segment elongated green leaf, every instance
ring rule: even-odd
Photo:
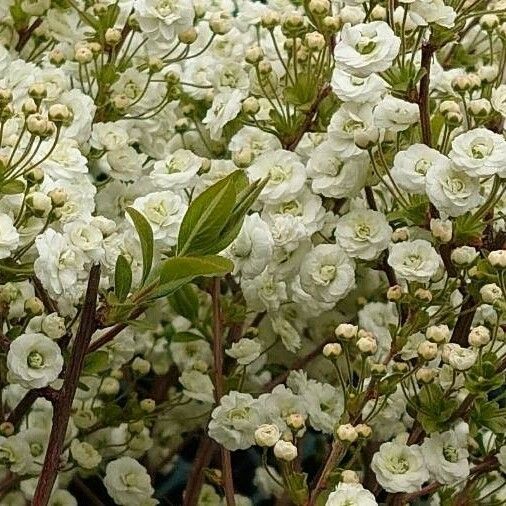
[[[119,301],[122,302],[126,299],[130,290],[132,282],[132,271],[129,263],[123,255],[119,255],[116,262],[115,269],[115,293]]]
[[[109,368],[109,356],[108,352],[102,350],[98,350],[86,356],[83,369],[83,374],[88,374],[90,375],[97,374]]]
[[[184,286],[173,294],[170,299],[170,303],[172,307],[178,314],[183,316],[190,321],[194,322],[198,319],[199,305],[199,300],[193,286],[189,284]]]
[[[165,261],[161,268],[160,275],[160,285],[186,279],[192,279],[201,276],[222,276],[233,270],[233,263],[226,258],[215,255],[209,255],[198,257],[173,257]]]
[[[25,189],[25,186],[23,182],[19,180],[11,180],[4,182],[0,183],[0,193],[7,195],[12,195],[16,194],[23,193]]]
[[[192,201],[183,219],[179,232],[177,250],[177,255],[198,255],[209,254],[209,248],[217,239],[222,228],[235,204],[237,194],[235,180],[240,177],[242,171],[236,171],[206,190]]]
[[[143,264],[142,285],[145,282],[151,270],[153,258],[153,233],[149,223],[139,211],[131,207],[127,207],[126,210],[130,216],[138,233],[141,245],[143,260]]]
[[[178,332],[172,337],[171,341],[174,342],[189,342],[206,339],[203,336],[192,332],[186,331],[181,331],[183,332]]]

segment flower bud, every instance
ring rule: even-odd
[[[120,30],[115,28],[108,28],[105,33],[105,39],[106,43],[110,46],[115,46],[120,42],[122,38],[122,34]]]
[[[79,64],[86,64],[92,61],[93,57],[93,53],[92,52],[89,48],[85,46],[82,46],[75,49],[74,58]]]
[[[340,344],[338,343],[329,343],[324,346],[323,351],[323,355],[327,358],[334,359],[338,357],[342,354],[342,348]]]
[[[368,150],[377,144],[379,139],[379,129],[372,127],[362,130],[357,130],[353,135],[354,142],[357,147],[361,149]]]
[[[2,107],[11,102],[13,97],[12,92],[9,88],[1,88],[0,86],[0,107]]]
[[[356,345],[359,351],[364,354],[369,355],[376,353],[378,347],[376,339],[373,337],[367,336],[369,337],[362,337],[358,339]]]
[[[436,343],[429,341],[424,341],[419,344],[417,350],[418,356],[422,359],[426,361],[430,361],[437,357],[438,347]]]
[[[60,188],[56,188],[48,192],[48,196],[51,200],[51,202],[53,207],[61,207],[66,203],[68,199],[68,195],[66,191],[65,190]]]
[[[244,113],[249,115],[253,115],[257,114],[260,109],[260,105],[258,100],[254,97],[250,96],[252,97],[247,97],[242,103],[242,109]]]
[[[396,243],[405,241],[409,240],[410,236],[409,229],[406,227],[402,227],[393,231],[392,237],[392,241]]]
[[[29,315],[34,316],[41,315],[44,311],[44,305],[39,298],[34,296],[29,298],[25,300],[24,307],[25,312]]]
[[[297,431],[301,429],[305,426],[305,419],[301,414],[297,413],[292,413],[286,417],[285,421],[289,428],[293,430]]]
[[[480,294],[482,299],[484,303],[489,304],[493,304],[497,301],[503,298],[502,289],[495,283],[490,283],[483,286],[480,290]]]
[[[130,105],[130,99],[124,94],[116,94],[118,95],[114,95],[111,99],[111,103],[114,109],[118,112],[123,113],[127,110]]]
[[[362,438],[366,439],[372,436],[372,429],[369,425],[361,423],[355,426],[355,430],[356,430],[359,437]]]
[[[51,64],[56,66],[58,67],[65,63],[66,59],[64,54],[62,50],[57,48],[55,48],[50,52],[48,57]]]
[[[426,302],[431,302],[433,297],[433,296],[430,290],[422,288],[418,288],[415,292],[414,294],[415,298],[421,301]]]
[[[132,434],[139,434],[144,430],[145,426],[143,420],[137,420],[128,424],[128,431]]]
[[[135,358],[132,362],[132,369],[135,374],[139,376],[144,376],[150,372],[151,366],[150,362],[140,357],[135,357]]]
[[[257,445],[263,447],[271,447],[275,445],[279,441],[281,434],[277,426],[273,424],[262,424],[256,429],[254,434],[255,440]]]
[[[392,370],[395,372],[403,374],[407,372],[409,369],[408,364],[404,363],[406,362],[394,361],[392,365]]]
[[[460,113],[460,108],[459,104],[455,101],[451,100],[445,100],[440,103],[439,109],[441,113],[441,114],[446,115],[451,112],[456,113]]]
[[[334,33],[338,31],[341,26],[341,21],[340,17],[336,16],[326,16],[322,21],[322,28],[327,32]]]
[[[219,12],[211,15],[209,22],[209,26],[212,32],[219,35],[223,35],[229,32],[232,26],[230,16],[225,12]]]
[[[22,113],[26,116],[37,113],[38,109],[38,107],[34,100],[31,98],[27,98],[23,103],[21,107]]]
[[[488,328],[484,326],[478,326],[473,328],[472,328],[470,332],[468,337],[468,341],[471,346],[477,347],[481,347],[487,345],[490,341],[491,337],[490,336],[490,332]]]
[[[56,123],[68,123],[72,118],[72,113],[66,105],[62,104],[54,104],[49,107],[48,114],[48,118]]]
[[[343,324],[339,324],[335,330],[336,337],[342,339],[346,340],[350,340],[356,337],[358,333],[358,327],[354,325],[346,323],[341,323]]]
[[[478,253],[475,248],[467,246],[462,246],[452,251],[451,255],[451,259],[454,264],[458,266],[468,266],[472,264],[478,256]]]
[[[256,65],[257,64],[264,58],[264,54],[262,49],[258,46],[255,46],[248,48],[245,53],[245,58],[246,62],[252,65]]]
[[[32,212],[36,216],[41,217],[45,215],[50,211],[52,207],[52,203],[50,197],[40,192],[33,192],[27,196],[26,201],[26,205]]]
[[[474,117],[483,118],[487,117],[492,111],[492,107],[490,101],[484,98],[483,98],[473,100],[468,103],[468,107],[469,111]]]
[[[238,151],[234,152],[232,156],[233,162],[240,168],[248,167],[252,163],[253,155],[252,150],[248,147],[244,147]]]
[[[175,122],[174,127],[176,132],[179,133],[185,133],[190,127],[190,123],[188,119],[186,118],[180,118]]]
[[[320,33],[315,31],[306,34],[304,38],[304,42],[309,49],[315,51],[320,51],[324,48],[326,44],[325,37]]]
[[[470,87],[471,91],[480,89],[481,87],[481,80],[477,73],[471,73],[467,75],[470,82]]]
[[[449,112],[445,117],[447,124],[451,126],[456,127],[461,125],[463,121],[463,115],[459,112]]]
[[[481,27],[482,28],[486,31],[490,31],[499,26],[499,17],[495,14],[485,14],[480,18],[479,23]]]
[[[490,65],[485,65],[481,66],[478,70],[478,75],[483,83],[489,84],[495,81],[499,73],[498,65],[492,64]]]
[[[4,437],[8,437],[14,434],[15,430],[15,429],[14,425],[10,422],[2,422],[0,425],[0,432]]]
[[[336,436],[339,440],[352,443],[357,440],[359,436],[356,429],[353,425],[348,423],[349,424],[343,424],[339,426],[336,430]]]
[[[453,226],[451,220],[445,220],[434,218],[430,220],[430,227],[433,237],[440,241],[440,242],[444,244],[450,242],[452,238],[453,230]]]
[[[178,38],[180,42],[187,45],[191,45],[192,44],[197,40],[198,34],[197,30],[193,27],[191,27],[179,33],[178,34]]]
[[[120,385],[119,381],[115,378],[111,377],[104,378],[99,390],[100,393],[107,396],[113,396],[118,393],[120,389]]]
[[[280,16],[278,12],[273,10],[269,10],[263,14],[261,18],[261,23],[264,28],[271,30],[273,29],[280,24],[280,20],[281,20]]]
[[[450,331],[447,325],[443,324],[438,325],[433,325],[428,327],[426,331],[426,338],[431,341],[435,343],[441,343],[449,341],[450,336]]]
[[[140,401],[139,405],[142,410],[147,413],[151,413],[155,410],[156,406],[156,402],[153,399],[147,398]]]
[[[39,167],[34,167],[27,172],[23,176],[27,183],[31,186],[42,183],[44,179],[44,174],[43,170]]]
[[[28,95],[33,99],[40,102],[42,99],[46,98],[47,94],[47,88],[45,84],[43,83],[34,83],[28,87]]]
[[[499,268],[506,268],[506,250],[496,250],[491,252],[490,252],[487,258],[488,258],[489,263],[494,267]]]
[[[343,470],[341,474],[341,481],[342,483],[351,484],[359,484],[360,482],[358,475],[355,471],[351,470]]]
[[[386,366],[384,364],[378,363],[374,363],[370,365],[370,371],[372,376],[382,376],[386,374],[387,370]]]
[[[288,441],[278,440],[274,447],[274,454],[278,459],[283,460],[288,462],[292,461],[296,458],[298,454],[297,447],[292,443]]]
[[[390,301],[396,302],[400,300],[402,298],[403,292],[402,287],[399,285],[395,285],[390,287],[389,287],[387,291],[387,299]]]
[[[471,88],[471,82],[467,75],[458,75],[452,79],[451,85],[454,90],[458,93],[463,93],[467,91]]]
[[[327,0],[310,0],[310,1],[308,6],[310,13],[316,16],[322,16],[327,15],[330,11],[330,2]]]
[[[420,369],[415,373],[416,380],[420,383],[424,384],[428,384],[433,382],[437,376],[437,371],[436,369],[428,368],[425,367]]]

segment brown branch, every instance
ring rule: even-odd
[[[40,281],[35,275],[31,279],[34,289],[36,296],[42,301],[47,313],[49,314],[54,313],[58,313],[58,307],[56,302],[50,297]]]
[[[24,417],[30,409],[33,404],[37,399],[42,397],[52,402],[59,396],[59,392],[49,387],[29,390],[16,406],[10,413],[6,421],[10,423],[15,427],[19,425]]]
[[[44,506],[48,503],[57,475],[66,432],[71,412],[72,403],[77,389],[80,376],[91,337],[96,327],[96,307],[100,274],[100,265],[94,265],[91,270],[82,310],[80,322],[74,342],[71,356],[63,380],[63,385],[56,399],[52,399],[53,407],[53,421],[46,454],[32,504],[39,506]]]
[[[41,25],[43,20],[39,17],[40,18],[35,19],[32,24],[18,31],[19,38],[15,48],[16,51],[20,52],[29,40],[34,31]]]
[[[430,74],[431,62],[434,50],[434,48],[430,42],[422,43],[421,69],[425,72],[420,81],[420,85],[418,97],[418,104],[420,116],[420,122],[422,134],[422,140],[429,148],[432,144],[432,140],[430,116],[430,100],[429,96]]]
[[[222,317],[220,302],[220,278],[215,277],[213,281],[211,292],[212,301],[213,323],[213,341],[214,373],[215,399],[217,405],[224,393],[223,380],[223,340]],[[234,488],[230,452],[221,445],[220,447],[223,481],[223,486],[226,498],[227,506],[235,506]]]

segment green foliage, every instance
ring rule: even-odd
[[[471,434],[476,434],[481,427],[486,427],[496,434],[506,434],[506,409],[500,407],[498,403],[494,401],[487,401],[482,399],[478,399],[473,403],[470,415]]]
[[[153,244],[154,246],[153,233],[150,224],[139,211],[129,206],[126,210],[133,222],[140,240],[143,259],[142,285],[144,284],[151,270],[153,259]]]
[[[109,356],[108,352],[99,350],[92,353],[86,355],[83,370],[83,375],[93,375],[101,373],[109,368]]]
[[[447,431],[449,420],[453,414],[458,404],[458,400],[445,397],[443,389],[438,385],[433,383],[428,385],[423,386],[419,393],[420,411],[417,412],[416,416],[423,428],[427,433]]]
[[[6,181],[0,182],[0,193],[6,195],[13,195],[23,193],[25,189],[25,185],[22,181],[18,180],[10,180]]]
[[[194,322],[198,319],[199,304],[199,300],[195,291],[192,285],[188,284],[175,291],[170,298],[170,303],[172,307],[176,312],[190,321]]]
[[[131,287],[132,281],[132,271],[129,263],[123,255],[119,255],[116,262],[115,269],[115,292],[116,296],[120,302],[123,302],[127,297]]]

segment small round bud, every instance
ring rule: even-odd
[[[310,0],[308,7],[311,14],[318,16],[322,16],[326,15],[330,12],[330,8],[331,6],[329,1],[327,0]]]
[[[293,430],[297,431],[301,429],[305,426],[305,419],[301,414],[297,413],[292,413],[286,417],[285,421],[289,428]]]
[[[51,51],[50,52],[48,57],[51,64],[56,66],[58,67],[65,63],[66,59],[64,54],[62,50],[57,48],[56,48]]]
[[[410,236],[409,228],[405,227],[401,227],[393,231],[392,237],[392,241],[396,243],[405,241],[409,240]]]
[[[124,377],[124,375],[121,369],[115,369],[110,372],[110,376],[115,379],[120,380]]]
[[[110,46],[115,46],[120,42],[122,38],[122,34],[120,30],[118,29],[112,28],[108,28],[105,33],[105,39],[106,43]]]
[[[45,117],[38,113],[30,114],[26,119],[26,124],[27,130],[31,133],[35,135],[43,135],[46,131],[48,127],[47,126],[48,121]]]
[[[365,439],[371,437],[372,433],[372,429],[369,425],[361,423],[361,424],[356,425],[355,428],[359,437]]]
[[[338,31],[342,25],[340,17],[336,16],[327,16],[323,18],[322,23],[322,29],[329,33],[334,33]]]
[[[447,325],[443,324],[438,325],[433,325],[428,327],[425,334],[427,339],[435,343],[440,343],[447,342],[450,337],[450,331]]]
[[[341,474],[341,481],[342,483],[351,484],[359,484],[360,482],[358,475],[355,471],[351,470],[343,470]]]
[[[260,74],[265,76],[271,73],[272,71],[272,66],[270,62],[263,60],[258,63],[258,70]]]
[[[91,50],[87,47],[86,46],[82,46],[75,49],[74,58],[79,64],[86,64],[91,62],[93,58],[93,54]]]
[[[28,195],[25,201],[27,206],[35,216],[41,217],[48,214],[52,207],[52,203],[50,197],[40,192],[35,191]]]
[[[451,259],[454,264],[458,266],[468,266],[472,264],[476,259],[478,257],[478,253],[474,247],[467,246],[463,246],[457,248],[452,251],[451,255]]]
[[[451,112],[456,113],[460,113],[460,108],[459,104],[455,101],[451,100],[445,100],[440,103],[439,109],[441,113],[441,114],[446,115]]]
[[[14,434],[15,429],[14,425],[10,422],[2,422],[0,425],[0,432],[3,436],[8,437]]]
[[[144,430],[145,426],[143,420],[136,420],[138,421],[130,422],[128,425],[128,429],[131,434],[139,434]]]
[[[261,23],[264,28],[271,30],[273,29],[280,24],[281,19],[279,14],[278,12],[273,10],[269,10],[262,15],[261,19]]]
[[[467,91],[471,88],[471,82],[468,76],[466,75],[458,75],[452,79],[451,85],[454,90],[458,93],[463,93]]]
[[[60,188],[58,188],[51,190],[48,194],[48,196],[51,200],[52,205],[55,207],[61,207],[66,203],[68,199],[68,195],[66,191],[65,190]]]
[[[72,419],[77,428],[82,429],[88,429],[94,426],[98,421],[97,417],[94,412],[90,409],[79,409],[72,415]]]
[[[156,402],[152,399],[151,398],[147,398],[140,401],[139,405],[142,410],[147,413],[151,413],[155,410],[156,406]]]
[[[339,440],[352,443],[357,440],[359,436],[356,429],[353,425],[348,423],[349,424],[344,424],[339,426],[336,430],[336,436]]]
[[[359,351],[364,354],[369,355],[375,354],[378,348],[377,342],[374,337],[366,336],[368,337],[362,337],[358,339],[356,345]]]
[[[297,447],[292,443],[288,441],[278,440],[274,447],[274,454],[278,459],[289,462],[294,460],[298,454]]]
[[[482,299],[484,303],[489,304],[493,304],[497,301],[503,298],[502,289],[495,283],[490,283],[483,286],[480,290],[480,294]]]
[[[437,371],[436,369],[428,368],[420,368],[417,372],[416,370],[415,376],[418,382],[424,384],[428,384],[433,382],[437,376]]]
[[[72,118],[72,113],[66,105],[62,104],[54,104],[49,107],[48,114],[48,118],[56,123],[60,123],[61,122],[65,123],[69,122]]]
[[[380,363],[374,363],[370,365],[370,371],[372,376],[380,377],[381,376],[385,375],[387,371],[387,369],[385,365]]]
[[[272,424],[262,424],[256,429],[254,434],[255,440],[257,445],[263,447],[271,447],[275,445],[279,441],[281,434],[277,426]]]
[[[140,357],[136,357],[132,362],[132,371],[139,376],[144,376],[150,372],[151,366],[150,362]]]
[[[130,105],[131,102],[129,98],[124,94],[116,94],[118,95],[114,95],[111,99],[111,103],[114,109],[119,112],[122,113],[126,111]]]
[[[379,140],[379,129],[372,127],[362,130],[357,130],[353,135],[354,142],[357,147],[365,150],[369,150],[377,144]]]
[[[468,341],[471,346],[477,347],[481,347],[487,345],[490,341],[491,338],[489,329],[484,326],[478,326],[473,328],[472,328],[470,332],[468,337]]]
[[[29,98],[23,102],[21,109],[24,115],[26,116],[37,113],[38,109],[38,107],[34,100],[35,99]]]
[[[473,100],[468,103],[468,107],[469,111],[474,117],[483,118],[487,117],[492,111],[492,107],[490,101],[484,98],[483,98]]]
[[[482,28],[486,31],[491,31],[495,28],[499,26],[499,18],[497,15],[493,14],[485,14],[480,18],[479,23]]]
[[[92,42],[88,42],[86,46],[93,54],[94,55],[98,55],[102,52],[103,48],[101,44],[95,41],[90,41]]]
[[[324,48],[326,44],[325,37],[320,33],[315,31],[309,33],[305,35],[304,41],[307,47],[311,50],[316,51],[320,51]]]
[[[415,292],[414,296],[419,300],[425,302],[431,302],[433,297],[433,296],[430,290],[422,288],[418,288]]]
[[[489,263],[494,267],[499,268],[506,268],[506,250],[496,250],[491,252],[490,252],[487,258],[488,258]]]
[[[329,343],[324,346],[323,351],[323,355],[327,358],[334,359],[338,357],[342,354],[342,346],[338,343]]]
[[[386,8],[381,5],[377,4],[378,5],[375,5],[371,12],[370,16],[371,20],[376,21],[386,21],[387,17],[387,12]]]
[[[336,337],[341,339],[348,340],[354,339],[358,333],[358,327],[354,325],[346,323],[341,323],[343,324],[339,324],[335,330]]]
[[[11,89],[7,88],[1,88],[0,86],[0,107],[2,107],[11,102],[13,97]]]
[[[0,109],[0,122],[2,123],[13,117],[14,113],[14,110],[11,104],[4,104]]]
[[[437,239],[442,243],[447,243],[451,240],[453,232],[453,226],[451,220],[434,219],[433,217],[430,222],[430,228],[433,236]]]
[[[193,27],[191,27],[179,33],[178,34],[178,38],[180,42],[187,45],[191,45],[192,44],[197,40],[198,34],[197,30]]]
[[[247,167],[251,164],[253,157],[252,151],[249,147],[245,147],[233,153],[232,158],[233,162],[240,168]]]
[[[242,103],[242,109],[244,113],[249,115],[253,115],[257,114],[260,109],[260,105],[258,100],[254,97],[250,96],[252,97],[247,97]]]
[[[223,35],[229,32],[232,27],[230,16],[225,12],[219,12],[211,15],[209,22],[209,26],[212,32],[219,35]]]
[[[188,119],[186,118],[180,118],[175,122],[174,127],[176,132],[179,133],[183,133],[187,132],[190,127],[190,123]]]
[[[44,311],[44,304],[39,298],[34,296],[27,299],[24,304],[24,309],[27,314],[32,316],[36,316],[41,315]]]
[[[26,173],[23,176],[27,183],[32,186],[38,184],[42,183],[44,179],[44,174],[43,170],[39,167],[34,167]]]
[[[471,91],[480,89],[481,87],[481,78],[475,73],[471,73],[467,75],[470,82],[470,87]]]
[[[115,395],[119,392],[120,388],[120,383],[116,378],[110,377],[105,377],[100,387],[99,392],[104,395],[111,396]]]
[[[252,65],[256,65],[257,64],[264,58],[264,54],[262,49],[258,46],[254,46],[247,49],[245,54],[245,58],[246,62]]]
[[[403,292],[402,287],[399,285],[395,285],[390,287],[389,287],[387,291],[387,299],[390,301],[396,302],[400,300],[402,298]]]
[[[448,125],[455,127],[459,126],[462,124],[463,120],[463,115],[459,112],[451,112],[447,114],[445,118]]]
[[[430,361],[437,357],[438,347],[436,343],[427,340],[420,343],[417,349],[418,356],[422,359],[426,361]]]
[[[47,88],[45,84],[43,83],[34,83],[28,87],[28,95],[32,98],[37,101],[41,101],[42,99],[46,98],[47,94]]]

